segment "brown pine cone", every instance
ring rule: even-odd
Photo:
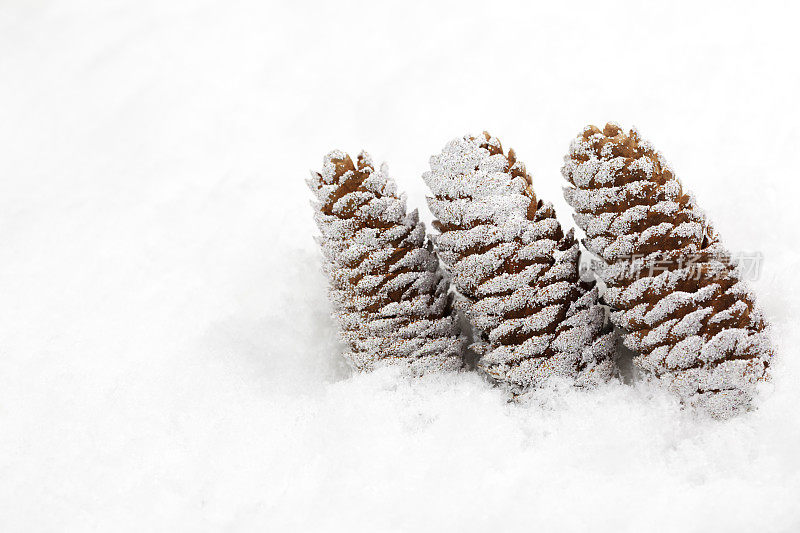
[[[597,303],[597,290],[592,283],[582,283],[579,278],[580,249],[571,232],[564,235],[551,205],[538,200],[533,192],[531,179],[511,149],[505,156],[499,140],[484,133],[482,137],[465,136],[450,142],[440,154],[430,159],[431,170],[422,176],[435,196],[428,199],[431,210],[438,219],[433,225],[441,233],[435,240],[442,261],[450,269],[456,289],[465,297],[464,312],[482,339],[472,347],[481,355],[478,367],[516,393],[540,385],[553,376],[562,376],[581,386],[607,380],[614,371],[615,336],[605,328],[605,309]]]
[[[639,354],[633,361],[639,368],[678,394],[685,403],[700,407],[717,417],[726,417],[750,405],[758,381],[765,380],[772,350],[762,314],[755,305],[754,297],[691,195],[687,194],[662,155],[633,130],[626,135],[617,125],[607,124],[603,131],[590,125],[572,142],[562,173],[573,186],[565,189],[566,200],[576,210],[575,220],[586,233],[586,247],[605,261],[597,273],[607,286],[604,299],[612,307],[611,321],[624,330],[624,344]]]
[[[360,154],[355,165],[348,154],[334,150],[325,157],[322,172],[312,172],[308,184],[319,201],[314,203],[315,219],[321,232],[319,241],[324,257],[324,269],[330,280],[330,295],[340,327],[342,339],[350,349],[344,356],[357,370],[370,370],[382,364],[404,364],[415,374],[435,370],[460,369],[465,341],[459,332],[447,281],[440,272],[437,258],[426,238],[424,225],[418,221],[418,212],[406,213],[405,197],[397,194],[395,182],[388,175],[386,164],[377,171],[367,153]]]

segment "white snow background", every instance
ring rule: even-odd
[[[612,2],[482,3],[33,1],[0,2],[0,529],[4,531],[158,530],[377,531],[798,531],[800,527],[800,325],[798,166],[800,132],[797,9],[791,2],[661,2],[657,5]],[[777,333],[773,383],[756,411],[726,422],[699,420],[662,394],[641,386],[611,384],[593,392],[551,391],[518,406],[472,372],[405,381],[390,371],[354,376],[344,366],[331,321],[305,179],[329,149],[366,150],[385,161],[414,208],[430,221],[421,177],[430,157],[455,136],[487,129],[515,150],[531,171],[538,195],[554,203],[563,224],[572,223],[559,170],[570,141],[587,123],[634,125],[666,155],[733,251],[761,251],[765,262],[754,288]]]

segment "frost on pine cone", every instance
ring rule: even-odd
[[[582,386],[607,380],[614,371],[615,336],[605,329],[605,310],[597,302],[597,288],[579,280],[579,246],[571,232],[563,234],[551,204],[545,204],[534,195],[530,178],[512,150],[504,154],[499,140],[485,133],[480,137],[467,136],[451,141],[440,154],[431,158],[431,170],[422,176],[435,196],[428,199],[431,210],[437,218],[433,226],[440,231],[436,244],[441,258],[451,271],[456,288],[465,297],[464,312],[482,338],[472,347],[481,356],[477,367],[516,393],[540,385],[553,376],[565,377]]]
[[[648,376],[656,377],[687,404],[697,406],[717,417],[726,417],[748,406],[758,381],[764,380],[772,352],[761,312],[755,307],[754,298],[726,251],[690,195],[686,194],[664,158],[633,129],[628,135],[611,123],[602,130],[590,125],[572,143],[562,173],[573,186],[565,189],[566,200],[576,210],[575,221],[587,233],[586,247],[605,261],[597,273],[608,287],[603,299],[612,307],[611,320],[624,331],[624,344],[638,354],[633,362]]]
[[[459,369],[462,365],[462,354],[465,341],[459,332],[446,279],[441,275],[437,258],[426,238],[424,225],[418,221],[417,211],[406,214],[405,197],[397,195],[395,182],[388,176],[386,164],[376,171],[369,156],[362,152],[355,163],[342,151],[334,151],[325,156],[322,173],[312,172],[308,183],[319,202],[314,202],[315,218],[321,233],[319,241],[324,257],[324,269],[330,281],[330,298],[334,306],[342,338],[350,350],[344,356],[357,370],[370,370],[382,364],[405,364],[414,375],[433,370]]]

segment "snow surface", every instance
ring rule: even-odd
[[[552,531],[796,531],[800,526],[800,326],[797,153],[800,143],[797,9],[786,3],[664,3],[655,7],[607,2],[532,5],[452,2],[416,8],[405,3],[149,2],[7,2],[0,10],[0,530],[42,530],[501,531],[513,528]],[[763,252],[762,276],[752,285],[775,330],[778,350],[771,393],[760,398],[758,411],[722,423],[696,419],[651,387],[616,384],[590,392],[548,389],[516,405],[473,373],[400,380],[391,369],[352,377],[343,365],[329,309],[305,178],[330,149],[369,150],[378,162],[386,160],[409,202],[429,222],[422,172],[443,144],[466,131],[490,131],[516,150],[534,178],[537,196],[553,203],[562,223],[569,228],[571,211],[561,197],[560,167],[571,140],[586,124],[610,121],[639,126],[670,161],[732,251]]]

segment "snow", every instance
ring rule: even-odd
[[[800,416],[800,303],[797,202],[798,90],[796,8],[787,4],[614,4],[428,4],[423,12],[403,3],[282,4],[249,2],[15,2],[0,7],[0,530],[135,530],[474,531],[524,529],[550,531],[791,531],[800,528]],[[516,150],[534,177],[537,196],[553,202],[562,224],[571,224],[559,170],[571,140],[585,124],[636,124],[664,152],[733,251],[759,251],[765,258],[753,291],[774,329],[779,357],[757,411],[722,423],[696,418],[649,384],[613,384],[588,392],[554,386],[515,403],[471,372],[402,380],[393,368],[362,376],[347,373],[330,316],[306,177],[330,149],[369,150],[378,162],[386,160],[409,204],[429,223],[423,174],[430,154],[466,131],[490,131]]]

